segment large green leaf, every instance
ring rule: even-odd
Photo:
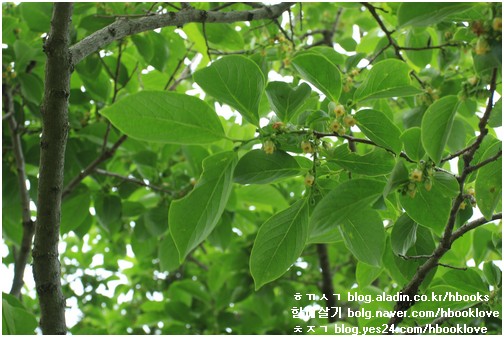
[[[306,80],[311,83],[326,95],[330,99],[337,103],[341,94],[342,84],[341,73],[335,64],[325,57],[320,54],[307,52],[298,55],[292,60],[292,64],[299,74]]]
[[[344,220],[339,228],[346,246],[358,260],[373,266],[381,266],[381,260],[385,246],[385,233],[383,223],[381,218],[377,211],[370,209],[364,209],[357,212],[352,213]]]
[[[142,91],[124,98],[102,110],[101,113],[111,121],[113,125],[130,137],[140,140],[178,144],[206,144],[222,139],[225,135],[221,124],[214,110],[206,103],[196,97],[172,92]]]
[[[285,152],[278,150],[271,154],[268,154],[261,150],[257,149],[248,152],[238,162],[234,175],[234,181],[241,184],[263,184],[270,183],[279,179],[299,175],[301,172],[299,165],[295,159]]]
[[[420,183],[413,199],[408,194],[400,196],[400,203],[410,217],[417,223],[421,225],[432,229],[436,234],[441,235],[447,223],[451,207],[451,199],[444,196],[437,184],[433,184],[431,190],[427,191]]]
[[[303,83],[294,89],[287,83],[274,81],[269,83],[266,89],[266,93],[269,101],[272,108],[280,119],[285,122],[289,122],[301,109],[308,98],[309,98],[311,91],[309,84]]]
[[[39,2],[37,3],[23,3],[19,5],[22,18],[32,31],[41,33],[45,32],[49,32],[53,6],[51,3],[43,2]]]
[[[400,138],[404,145],[404,149],[409,158],[415,161],[418,161],[422,159],[425,153],[421,140],[421,129],[418,127],[412,127],[403,132]]]
[[[367,179],[353,179],[343,183],[329,193],[318,203],[313,212],[310,221],[310,242],[319,237],[331,232],[345,221],[353,213],[362,211],[362,209],[374,203],[381,195],[385,184],[379,181]]]
[[[402,144],[400,137],[401,132],[399,129],[383,112],[370,109],[365,109],[357,112],[354,117],[361,131],[371,140],[377,144],[393,151],[394,153],[399,154],[402,148]]]
[[[422,119],[421,130],[421,137],[423,146],[426,152],[435,163],[439,163],[442,157],[451,129],[458,106],[459,102],[457,96],[451,96],[447,96],[440,99],[429,106]]]
[[[396,255],[405,255],[411,247],[415,244],[416,240],[417,224],[406,214],[408,213],[403,213],[397,220],[394,224],[391,234],[391,243],[392,249]]]
[[[397,12],[398,24],[401,28],[408,25],[417,26],[428,26],[443,21],[447,16],[464,11],[470,8],[472,4],[468,3],[428,2],[430,3],[417,2],[413,3],[408,2],[402,3]]]
[[[194,75],[195,82],[207,93],[219,101],[228,104],[240,112],[245,119],[252,124],[259,125],[259,105],[265,86],[265,79],[262,72],[255,62],[245,57],[237,55],[233,55],[224,57],[214,62],[208,67],[197,71]]]
[[[490,219],[501,198],[502,184],[502,158],[496,158],[498,159],[484,166],[479,169],[476,177],[475,186],[476,199],[478,207],[486,219]],[[489,147],[482,156],[482,161],[492,157],[502,150],[502,143],[498,142]]]
[[[233,171],[236,163],[236,156],[234,152],[222,152],[206,158],[203,162],[203,172],[193,191],[183,198],[172,202],[169,209],[169,226],[171,234],[179,252],[180,261],[182,262],[190,251],[203,241],[209,235],[216,225],[224,210],[231,192]]]
[[[242,34],[236,31],[232,25],[225,23],[213,23],[205,26],[205,30],[206,36],[211,47],[218,47],[230,50],[236,50],[243,49],[244,45],[244,40]],[[203,25],[198,25],[199,30],[203,35]]]
[[[389,174],[393,170],[395,163],[394,157],[384,149],[376,148],[367,154],[361,155],[350,151],[347,144],[344,144],[334,149],[333,153],[334,159],[331,160],[350,172],[370,176],[377,176]]]
[[[24,98],[33,103],[38,105],[41,101],[43,96],[44,88],[42,80],[38,76],[34,74],[28,74],[22,73],[18,75],[21,86],[21,91]]]
[[[274,280],[284,274],[287,270],[296,260],[303,251],[308,234],[308,217],[309,211],[307,199],[303,199],[298,201],[290,207],[274,215],[270,218],[260,227],[252,249],[250,260],[250,270],[255,283],[255,289],[257,290],[265,284]]]
[[[95,198],[94,203],[94,207],[96,214],[97,219],[100,225],[102,225],[110,234],[115,232],[120,228],[116,225],[120,219],[122,212],[122,205],[121,200],[118,196],[114,195],[104,195],[100,194]]]
[[[412,86],[409,74],[411,70],[406,63],[396,59],[386,59],[386,60],[376,63],[370,71],[362,83],[355,92],[354,97],[354,101],[363,101],[369,99],[412,96],[423,92],[417,88]]]
[[[61,234],[67,233],[70,231],[75,229],[81,225],[89,214],[90,198],[89,192],[85,191],[76,194],[70,198],[64,200],[62,204],[61,215],[61,219],[60,230]]]

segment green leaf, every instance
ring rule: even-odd
[[[431,228],[436,234],[441,235],[447,223],[451,207],[451,199],[443,195],[440,188],[435,184],[433,184],[431,190],[427,191],[421,184],[418,184],[416,193],[414,198],[411,198],[408,194],[400,196],[400,203],[410,217],[417,223],[428,228]]]
[[[400,138],[404,145],[404,149],[409,158],[417,162],[423,158],[425,151],[422,144],[421,137],[421,129],[418,127],[412,127],[403,132]]]
[[[244,209],[248,209],[251,205],[255,206],[257,210],[264,210],[273,213],[274,210],[282,210],[288,207],[289,205],[278,189],[270,185],[247,185],[240,188],[235,188],[235,190],[238,206],[243,206]]]
[[[166,211],[167,207],[163,202],[162,204],[156,207],[151,209],[143,215],[144,220],[144,224],[147,229],[151,234],[153,236],[159,236],[165,232],[168,228],[168,216]]]
[[[308,206],[307,199],[303,199],[298,201],[290,207],[274,215],[270,218],[260,227],[252,249],[250,260],[250,270],[255,283],[255,289],[257,290],[265,284],[270,282],[282,276],[287,270],[296,260],[303,251],[308,234]]]
[[[356,269],[356,279],[358,284],[361,289],[368,286],[382,273],[383,269],[382,267],[371,266],[371,265],[358,261]]]
[[[500,97],[497,102],[494,105],[490,116],[488,121],[488,125],[494,128],[503,126],[502,125],[502,100]]]
[[[483,273],[488,283],[493,286],[496,287],[500,284],[502,275],[502,271],[492,262],[494,261],[488,261],[484,263],[483,268]]]
[[[387,198],[388,194],[398,187],[408,182],[409,180],[409,174],[408,170],[405,165],[403,160],[399,159],[395,165],[390,176],[387,181],[387,183],[383,192],[383,196]]]
[[[114,195],[100,195],[94,199],[94,207],[96,214],[97,219],[100,224],[110,233],[115,232],[115,228],[114,223],[120,219],[122,211],[122,206],[120,198]]]
[[[474,251],[473,257],[475,261],[476,265],[478,265],[483,262],[489,253],[489,248],[491,244],[492,240],[492,232],[487,229],[488,228],[483,227],[479,227],[474,230],[473,235],[473,253]]]
[[[13,314],[13,307],[4,299],[2,299],[2,335],[13,335],[17,334]]]
[[[457,96],[452,95],[450,96],[446,96],[438,100],[429,106],[422,119],[421,130],[421,137],[423,146],[426,152],[437,165],[441,159],[450,134],[453,122],[459,103]]]
[[[283,178],[299,175],[301,170],[296,160],[284,151],[277,150],[270,154],[265,153],[263,150],[256,149],[248,152],[238,161],[234,175],[234,181],[241,184],[263,184],[270,183]]]
[[[379,198],[382,193],[385,184],[379,181],[367,179],[352,179],[341,184],[326,195],[317,205],[313,211],[310,221],[310,242],[315,238],[322,236],[329,233],[343,223],[352,213],[361,212],[363,208],[371,205]]]
[[[233,55],[224,57],[212,63],[210,66],[198,71],[194,74],[194,80],[204,91],[218,100],[229,105],[239,111],[246,120],[255,125],[259,125],[259,105],[265,86],[265,79],[262,72],[255,62],[245,57],[237,55]]]
[[[177,269],[180,265],[179,253],[171,235],[169,233],[160,241],[159,246],[158,256],[159,258],[160,270],[164,272],[171,272]]]
[[[417,224],[406,214],[408,213],[403,213],[397,220],[394,225],[392,229],[391,236],[391,243],[392,249],[396,255],[406,255],[409,249],[415,245],[416,239]]]
[[[305,83],[302,83],[293,90],[288,83],[275,81],[269,83],[266,89],[266,93],[270,104],[272,108],[280,119],[284,122],[288,122],[300,112],[306,100],[310,97],[311,89],[309,85]]]
[[[28,74],[20,73],[19,76],[19,81],[21,84],[21,92],[24,98],[33,103],[38,105],[42,101],[42,97],[44,93],[44,85],[41,80],[37,75],[33,74]]]
[[[210,234],[219,220],[224,210],[231,192],[232,186],[232,176],[236,161],[236,156],[234,152],[222,152],[206,158],[203,162],[203,172],[194,189],[188,195],[181,199],[172,202],[169,209],[169,226],[171,234],[179,252],[180,263],[182,262],[188,254]]]
[[[22,18],[24,19],[24,21],[32,31],[41,33],[45,32],[49,32],[50,28],[50,23],[52,15],[53,4],[44,2],[38,2],[36,3],[21,3],[19,6]]]
[[[386,60],[376,63],[370,71],[362,83],[355,92],[354,96],[354,100],[359,102],[370,99],[395,97],[412,96],[416,95],[422,92],[422,91],[410,85],[411,81],[409,75],[411,70],[406,63],[396,59],[386,59]]]
[[[346,246],[358,260],[373,266],[381,267],[381,261],[385,246],[385,233],[383,223],[381,218],[377,211],[369,209],[363,209],[356,212],[350,213],[346,219],[344,220],[339,228]]]
[[[86,218],[89,214],[90,200],[90,196],[87,190],[85,193],[81,192],[76,194],[72,197],[64,200],[62,204],[61,215],[61,219],[60,230],[61,234],[68,233],[68,232],[77,228],[84,222]]]
[[[444,172],[435,171],[433,177],[432,176],[433,184],[437,185],[441,193],[445,196],[451,198],[455,198],[459,193],[459,185],[457,180],[454,175]]]
[[[487,220],[491,219],[493,213],[501,198],[502,184],[502,158],[497,158],[496,160],[483,166],[478,171],[475,183],[476,202],[481,212]],[[483,161],[496,155],[500,151],[502,150],[502,142],[497,142],[490,146],[483,155],[481,161]]]
[[[442,21],[449,16],[469,9],[473,5],[468,3],[459,3],[435,2],[426,4],[421,2],[413,3],[402,3],[398,10],[397,15],[399,27],[409,26],[407,25],[416,26],[427,26],[435,24]]]
[[[420,48],[427,47],[430,45],[431,35],[426,31],[417,32],[412,29],[408,31],[406,37],[405,46],[411,48]],[[423,68],[432,61],[433,49],[427,49],[425,50],[405,50],[406,55],[409,60],[414,64],[420,68]]]
[[[292,64],[301,77],[311,83],[326,95],[331,100],[337,103],[341,94],[342,84],[341,73],[334,63],[324,56],[310,52],[306,52],[298,55],[292,60]]]
[[[129,136],[139,140],[179,144],[204,144],[214,142],[225,137],[221,123],[214,110],[206,103],[195,97],[179,93],[155,91],[143,91],[128,96],[101,110],[101,114],[108,118],[114,126]]]
[[[383,112],[370,109],[365,109],[357,112],[354,117],[360,130],[371,140],[377,144],[393,151],[394,153],[399,154],[402,148],[402,143],[400,139],[401,132],[399,129]]]
[[[331,160],[350,172],[367,176],[377,176],[389,174],[393,170],[395,163],[394,157],[384,149],[378,148],[374,148],[371,152],[361,155],[350,151],[347,144],[344,144],[335,148],[332,155],[335,158]]]
[[[484,283],[480,275],[474,268],[469,268],[463,271],[457,270],[449,270],[443,274],[442,278],[445,282],[447,284],[465,292],[474,294],[481,293],[488,293],[488,288]]]
[[[243,49],[244,45],[244,41],[242,35],[234,29],[232,25],[224,23],[213,23],[211,24],[205,25],[205,29],[206,37],[211,47],[223,48],[229,50],[236,50]],[[203,26],[198,24],[198,28],[202,34],[203,32]]]

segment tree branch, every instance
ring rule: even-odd
[[[41,313],[40,326],[44,334],[67,334],[67,329],[65,319],[65,299],[62,292],[60,263],[58,257],[58,249],[61,209],[61,200],[64,172],[64,158],[69,126],[68,119],[68,100],[70,93],[70,77],[73,69],[69,50],[70,42],[70,31],[73,3],[54,3],[50,32],[44,46],[44,50],[47,56],[45,72],[45,86],[44,98],[41,108],[43,130],[41,140],[40,168],[39,173],[37,218],[33,251],[33,273],[40,305]]]
[[[185,24],[194,22],[219,23],[230,23],[240,21],[247,21],[267,19],[275,19],[294,4],[292,3],[280,3],[280,4],[247,11],[234,11],[228,12],[206,11],[190,8],[182,10],[179,12],[168,12],[167,14],[153,15],[135,19],[121,18],[109,25],[88,36],[70,48],[73,66],[78,63],[87,56],[113,41],[138,33],[168,26],[175,26],[180,27]]]
[[[464,154],[464,168],[460,177],[458,177],[459,187],[459,193],[453,202],[450,212],[449,218],[444,231],[443,237],[430,258],[422,265],[417,270],[415,274],[407,285],[402,289],[401,293],[407,295],[411,298],[416,295],[420,286],[429,272],[438,266],[441,258],[446,252],[450,250],[452,243],[466,232],[480,225],[481,221],[487,221],[478,219],[475,223],[473,222],[466,224],[453,233],[453,229],[460,206],[464,199],[464,186],[465,180],[470,172],[470,165],[475,153],[481,144],[488,131],[486,128],[493,106],[493,96],[496,88],[497,72],[494,68],[490,84],[490,95],[485,112],[478,125],[480,133],[472,147]],[[394,308],[395,312],[408,310],[415,303],[408,301],[398,301]],[[404,319],[396,315],[388,321],[388,325],[397,325]]]
[[[112,157],[123,142],[127,139],[126,135],[121,136],[116,142],[110,149],[103,151],[101,155],[97,158],[82,171],[71,181],[67,185],[64,189],[62,193],[62,199],[66,198],[73,190],[83,179],[89,175],[102,163]]]
[[[30,198],[26,184],[27,178],[25,167],[25,161],[18,126],[14,113],[14,103],[12,93],[13,89],[9,87],[4,87],[4,102],[7,112],[5,116],[9,116],[8,120],[8,124],[11,135],[12,143],[12,148],[14,155],[21,201],[23,234],[19,254],[15,255],[14,272],[14,276],[10,294],[20,298],[22,288],[24,284],[23,278],[26,265],[32,249],[32,241],[34,233],[34,224],[31,219],[30,204]]]
[[[333,285],[331,271],[327,247],[325,244],[317,244],[317,251],[319,258],[319,262],[321,270],[322,278],[322,285],[321,289],[323,294],[325,294],[327,299],[325,304],[330,311],[328,318],[329,323],[336,321],[336,316],[335,309],[337,305],[336,300],[334,295],[334,287]]]
[[[394,49],[396,57],[401,60],[405,62],[407,61],[403,57],[400,52],[401,48],[395,41],[391,35],[395,32],[388,30],[376,11],[377,7],[365,2],[360,3],[367,8],[373,17],[387,37],[389,43]],[[424,83],[413,70],[411,74],[423,88],[426,87]]]
[[[142,180],[131,177],[125,176],[112,172],[111,172],[97,168],[94,171],[95,173],[106,176],[111,177],[117,178],[127,182],[129,182],[155,190],[161,192],[166,193],[174,196],[174,192],[155,185],[148,184],[143,181]]]

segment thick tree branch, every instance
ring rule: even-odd
[[[44,98],[41,108],[43,130],[41,140],[41,149],[38,192],[38,208],[33,251],[33,271],[41,312],[40,326],[44,334],[66,334],[67,330],[65,319],[65,299],[62,292],[60,263],[58,257],[58,250],[61,209],[61,196],[63,184],[65,151],[69,126],[68,119],[68,100],[70,93],[70,79],[72,70],[71,55],[69,51],[70,39],[70,28],[73,9],[73,3],[54,3],[50,32],[44,46],[44,50],[47,56],[47,61],[45,71],[45,87]]]
[[[502,219],[502,213],[496,213],[488,220],[483,217],[477,219],[465,224],[458,229],[454,232],[453,233],[450,239],[451,243],[452,243],[459,238],[469,231],[488,223],[488,222],[500,219]]]
[[[493,97],[496,87],[497,73],[497,69],[494,69],[490,85],[490,95],[484,115],[481,118],[478,126],[480,133],[471,148],[467,150],[463,157],[464,161],[464,168],[461,174],[458,178],[459,186],[459,193],[453,202],[448,221],[446,225],[442,239],[430,258],[421,266],[417,270],[415,274],[407,285],[402,289],[401,293],[408,295],[411,299],[418,291],[420,286],[429,272],[438,266],[440,260],[445,253],[450,250],[452,243],[458,238],[468,231],[480,225],[483,220],[479,219],[463,226],[453,234],[453,230],[460,206],[464,199],[464,183],[469,173],[472,172],[470,164],[474,157],[475,153],[481,144],[488,131],[486,128],[493,106]],[[398,301],[394,308],[395,312],[408,310],[415,303],[410,301]],[[388,325],[396,325],[401,322],[404,318],[396,316],[389,320]],[[496,217],[502,216],[496,213]]]
[[[26,184],[27,178],[25,167],[25,163],[19,130],[14,113],[14,104],[12,92],[13,89],[9,87],[4,87],[4,102],[7,112],[6,116],[9,114],[8,123],[12,141],[12,146],[14,155],[21,201],[23,233],[20,250],[15,258],[14,271],[14,276],[10,294],[19,297],[24,283],[23,277],[26,265],[32,249],[32,241],[34,233],[34,224],[31,219],[30,204],[30,198]]]
[[[135,19],[122,18],[90,35],[70,48],[72,55],[72,64],[74,65],[78,63],[87,56],[113,41],[138,33],[168,26],[175,26],[180,27],[185,24],[194,22],[219,23],[230,23],[240,21],[247,21],[267,19],[275,19],[295,3],[280,3],[280,4],[247,11],[233,11],[229,12],[205,11],[190,8],[175,12],[159,15],[153,15]]]

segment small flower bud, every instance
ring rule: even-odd
[[[330,125],[330,129],[335,133],[337,133],[341,131],[342,127],[340,123],[336,121],[332,121]]]
[[[334,112],[336,116],[336,117],[340,117],[344,115],[345,115],[345,109],[343,105],[339,104],[340,105],[336,105],[336,106],[333,111],[334,111]]]
[[[351,127],[355,125],[356,123],[356,121],[353,116],[345,116],[343,120],[344,124],[349,127]]]
[[[315,177],[312,175],[311,174],[307,174],[305,177],[305,178],[304,182],[306,186],[311,187],[313,184],[315,180]]]
[[[487,53],[490,49],[489,45],[485,38],[481,37],[480,37],[476,43],[475,52],[478,55],[483,55]]]
[[[263,149],[266,154],[273,154],[275,150],[275,144],[270,140],[266,140],[263,145]]]
[[[313,147],[311,143],[312,142],[306,141],[302,141],[301,144],[301,149],[302,149],[304,153],[313,153]]]
[[[417,169],[415,169],[411,174],[410,176],[411,180],[419,182],[422,181],[422,176],[423,174],[421,170]]]

